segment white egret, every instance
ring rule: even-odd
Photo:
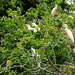
[[[57,9],[57,5],[52,9],[51,14],[52,16],[53,14],[53,18],[55,16]]]
[[[74,43],[74,38],[72,33],[70,29],[69,31],[67,24],[63,24],[65,25],[62,25],[62,27],[65,27],[66,34],[68,38],[69,38],[72,43]]]

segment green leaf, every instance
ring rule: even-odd
[[[12,61],[11,60],[7,60],[6,67],[12,68],[11,67]]]

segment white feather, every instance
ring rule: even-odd
[[[57,6],[57,5],[52,9],[51,14],[52,15],[54,16],[56,14]]]
[[[33,22],[32,25],[33,26],[35,26],[38,30],[39,32],[40,30],[40,29],[37,24]],[[34,27],[33,31],[34,29],[34,32],[38,32],[37,31]]]
[[[69,4],[69,5],[74,4],[73,0],[65,0],[65,2]]]
[[[33,50],[32,56],[36,56],[34,55],[37,54],[36,55],[40,60],[40,56],[41,55],[35,53],[35,50],[34,48],[31,48],[32,52]],[[37,67],[41,67],[40,62],[37,62]]]
[[[67,33],[67,37],[72,41],[73,44],[74,42],[74,40],[72,32],[68,29],[65,29],[66,33]]]
[[[28,23],[28,30],[31,30],[31,27]]]
[[[36,23],[32,23],[32,27],[33,26],[37,27],[37,24]]]
[[[38,30],[39,32],[40,30],[39,26],[38,28],[37,26]]]
[[[34,27],[34,31],[36,34],[37,31]]]
[[[33,48],[30,49],[34,52],[32,53],[35,54],[35,49]]]

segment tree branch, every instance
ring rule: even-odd
[[[53,66],[51,67],[53,67],[62,75],[64,74],[60,71],[59,70],[55,65],[54,66],[50,60],[49,60],[47,52],[47,48],[45,48],[45,51],[49,64]]]
[[[49,35],[47,29],[46,24],[45,26],[46,30],[48,38],[49,38],[49,43],[52,49],[54,56],[54,60],[56,65],[56,58],[54,50],[51,43]]]

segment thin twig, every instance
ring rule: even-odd
[[[19,50],[22,51],[24,54],[32,56],[35,60],[36,58],[36,62],[37,61],[43,65],[44,65],[42,62],[35,57],[27,53],[26,54],[23,50]],[[46,71],[47,72],[51,73],[51,72],[41,67],[38,67]]]
[[[6,61],[6,60],[0,65],[2,66]]]
[[[58,69],[55,65],[54,66],[50,60],[49,60],[47,52],[47,48],[45,48],[46,55],[48,60],[49,64],[53,65],[51,66],[53,67],[62,75],[63,75]],[[39,62],[43,65],[45,65],[39,60],[38,59],[30,54],[26,53],[22,50],[19,51],[22,51],[25,55],[29,55],[35,58],[33,59],[37,59],[35,60]],[[51,73],[51,72],[41,67],[38,67],[46,71],[47,72]]]
[[[75,66],[75,64],[70,63],[66,62],[64,63]]]
[[[14,66],[10,68],[8,68],[0,72],[0,74],[8,70],[12,69],[16,67],[20,67],[27,70],[27,71],[29,70],[21,65],[21,66],[16,65],[18,66]]]
[[[51,43],[49,35],[47,29],[46,24],[45,26],[46,30],[48,38],[49,38],[49,43],[52,49],[54,56],[54,60],[56,65],[56,58],[54,50]]]
[[[45,48],[45,51],[49,64],[53,66],[51,67],[53,67],[62,75],[64,74],[60,71],[59,70],[55,65],[54,66],[50,60],[49,60],[47,52],[47,48]]]
[[[67,62],[67,75],[68,75],[68,70],[69,64]]]

